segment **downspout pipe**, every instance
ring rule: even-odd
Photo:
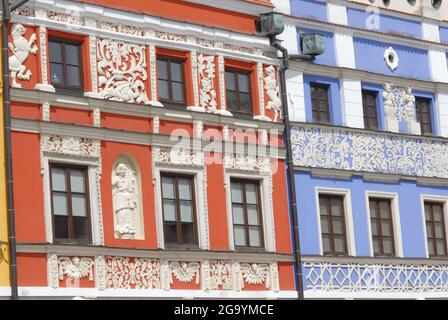
[[[9,77],[9,72],[8,25],[10,21],[10,6],[8,0],[3,0],[2,7],[2,55],[3,73],[2,77],[3,87],[3,104],[4,126],[5,143],[6,171],[7,211],[8,215],[8,221],[10,264],[11,300],[18,300],[17,266],[16,244],[15,223],[14,198],[13,191],[12,153],[11,132],[10,92]],[[27,1],[19,1],[21,6]]]
[[[285,73],[289,66],[289,59],[313,60],[313,56],[303,55],[289,55],[288,50],[280,44],[280,41],[274,36],[270,36],[270,44],[282,53],[283,61],[280,71],[280,83],[281,97],[285,130],[285,141],[287,152],[286,162],[288,177],[289,200],[290,204],[292,219],[292,227],[293,245],[295,264],[295,278],[296,288],[299,300],[303,300],[304,298],[303,278],[299,231],[298,225],[297,204],[294,174],[294,164],[292,154],[291,131],[291,127],[289,117],[288,102],[286,88],[286,77]]]

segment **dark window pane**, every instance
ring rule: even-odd
[[[190,223],[183,223],[182,226],[182,243],[185,244],[194,244],[195,242],[195,235],[194,224]]]
[[[80,65],[79,48],[79,46],[77,45],[65,44],[66,62],[67,64],[76,65]]]
[[[324,235],[322,236],[322,240],[323,252],[326,253],[331,252],[331,247],[329,235]]]
[[[89,233],[88,218],[79,217],[75,217],[73,218],[74,224],[74,238],[77,239],[88,240],[89,238]]]
[[[157,60],[157,69],[158,79],[168,80],[168,62],[163,60]]]
[[[71,86],[77,87],[81,86],[81,82],[80,67],[74,66],[67,66],[67,73],[68,85]]]
[[[329,219],[325,216],[322,216],[321,219],[321,232],[324,233],[329,233],[328,220]]]
[[[240,107],[242,112],[250,113],[251,109],[250,99],[250,95],[245,93],[240,93]]]
[[[55,234],[54,237],[58,239],[68,239],[69,237],[68,224],[68,217],[66,216],[56,216],[55,214],[54,219],[54,230]]]
[[[52,41],[49,41],[49,54],[50,62],[55,62],[62,63],[62,48],[61,43]]]
[[[320,214],[323,249],[324,254],[343,254],[347,253],[345,234],[345,225],[343,207],[343,196],[323,195],[319,195]]]
[[[175,101],[184,101],[184,90],[183,83],[172,82],[172,91],[173,97],[171,98]]]
[[[63,84],[64,82],[63,70],[63,66],[60,64],[51,63],[50,66],[50,72],[51,82],[55,84]]]
[[[183,64],[174,62],[172,62],[170,63],[171,69],[171,73],[172,81],[181,82],[183,82]]]
[[[178,243],[177,234],[177,225],[174,223],[166,223],[165,221],[164,228],[164,232],[165,240],[167,243],[176,244]]]
[[[249,76],[246,74],[238,74],[238,88],[240,92],[248,93],[250,92],[249,85]]]
[[[163,202],[163,206],[164,220],[167,221],[176,221],[176,207],[175,200],[164,200]]]
[[[180,201],[180,217],[182,222],[193,222],[193,210],[191,201]]]
[[[231,72],[226,72],[225,81],[226,79],[226,89],[229,90],[236,91],[235,76],[235,74]]]
[[[233,223],[242,225],[245,224],[244,215],[244,209],[242,205],[234,204],[233,207]]]
[[[238,107],[237,106],[236,92],[231,91],[227,91],[226,93],[227,101],[227,107],[230,109],[234,110]]]
[[[164,99],[169,100],[170,98],[169,89],[169,85],[168,81],[164,80],[159,80],[158,83],[158,94],[160,99]]]

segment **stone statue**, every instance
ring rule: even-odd
[[[273,121],[276,122],[281,113],[281,101],[279,97],[279,88],[277,83],[276,74],[276,69],[271,65],[265,69],[265,75],[264,79],[265,85],[264,87],[266,91],[267,96],[269,97],[269,101],[266,107],[267,111],[268,110],[274,109],[274,117]]]
[[[26,30],[24,26],[18,23],[13,25],[11,34],[12,34],[13,43],[8,43],[9,48],[13,54],[9,57],[9,64],[10,72],[12,80],[12,87],[21,87],[21,85],[17,83],[17,78],[24,80],[30,80],[32,73],[30,70],[27,70],[25,65],[23,64],[27,59],[30,53],[32,54],[36,54],[38,49],[36,45],[32,46],[36,40],[36,34],[32,34],[28,41],[24,36]]]
[[[138,197],[137,192],[137,181],[135,173],[126,163],[119,163],[114,170],[112,180],[113,206],[116,217],[115,233],[117,237],[124,239],[134,239],[135,234],[134,217],[134,212],[137,207]]]
[[[395,117],[395,113],[393,99],[393,94],[392,90],[393,84],[389,82],[386,82],[383,87],[384,87],[383,98],[386,117],[390,118],[394,118]]]
[[[405,101],[406,99],[406,109],[408,120],[413,120],[414,118],[414,112],[415,98],[412,94],[412,88],[408,87],[406,90]]]

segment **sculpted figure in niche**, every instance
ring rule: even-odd
[[[12,28],[12,33],[11,31],[13,42],[7,44],[12,54],[9,58],[9,63],[10,73],[12,81],[12,87],[21,87],[21,85],[17,83],[17,77],[21,80],[30,80],[32,73],[31,71],[26,69],[24,63],[27,59],[30,53],[32,54],[36,54],[38,49],[36,45],[32,46],[36,40],[36,34],[31,34],[29,41],[24,37],[26,30],[24,26],[18,23],[15,23]]]
[[[114,214],[116,215],[115,233],[118,238],[127,239],[134,239],[135,234],[134,217],[134,212],[137,207],[138,198],[137,193],[137,181],[135,173],[126,163],[119,163],[116,167],[113,174],[112,181]]]
[[[392,83],[386,82],[383,87],[384,87],[383,97],[386,116],[389,118],[394,118],[395,116],[393,98],[392,87]]]
[[[279,88],[277,83],[276,74],[276,69],[272,66],[270,66],[265,69],[265,76],[264,80],[265,82],[265,87],[266,93],[269,98],[269,102],[266,108],[268,110],[274,109],[274,117],[273,121],[276,122],[281,114],[281,101],[279,97]]]
[[[406,90],[406,96],[405,94],[406,104],[406,109],[408,120],[413,120],[414,118],[414,112],[415,98],[413,94],[412,96],[412,88],[408,87]]]

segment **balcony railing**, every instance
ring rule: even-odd
[[[306,167],[377,173],[393,174],[409,176],[439,178],[448,178],[448,140],[443,138],[415,136],[337,127],[323,126],[312,124],[295,124],[291,132],[293,151],[294,165],[298,167]]]
[[[390,261],[386,259],[381,260],[375,259],[344,258],[320,257],[305,257],[303,267],[305,290],[326,293],[336,292],[349,293],[441,293],[448,297],[448,266],[447,262],[442,260],[434,261],[428,259],[416,260],[403,259]]]

